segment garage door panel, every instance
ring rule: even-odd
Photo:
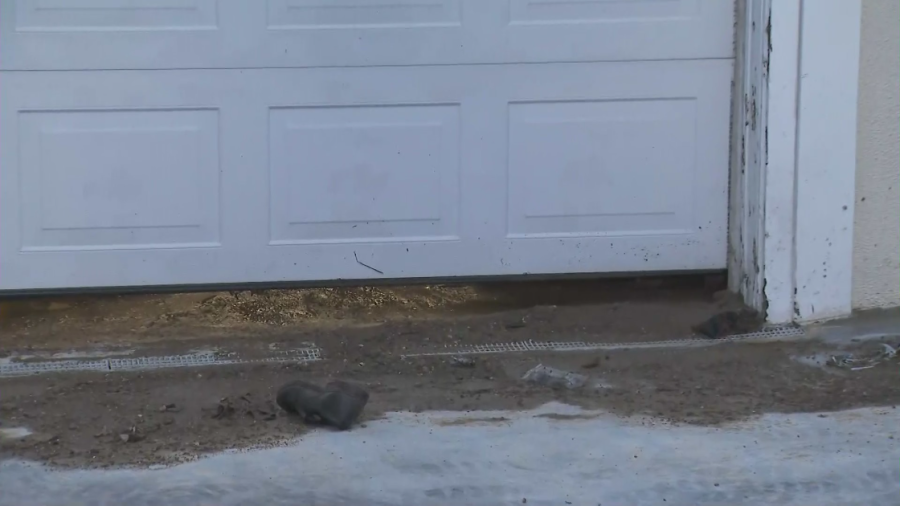
[[[691,203],[694,198],[690,175],[695,165],[697,111],[695,99],[658,99],[520,103],[512,104],[510,110],[510,197],[509,208],[510,236],[556,235],[565,236],[608,234],[690,234],[693,221]]]
[[[217,25],[217,0],[16,0],[16,28],[21,31],[52,31],[169,29],[215,29]]]
[[[223,29],[221,15],[230,13],[216,0],[0,0],[0,68],[16,70],[41,69],[140,68],[165,68],[226,61],[230,49],[228,37],[238,35],[231,30]]]
[[[724,268],[731,61],[711,61],[482,66],[97,72],[0,73],[0,262],[0,290],[329,280]]]
[[[633,19],[674,18],[685,18],[696,17],[701,7],[700,0],[634,0],[630,1],[614,0],[510,0],[511,17],[514,23],[519,24],[556,22],[561,23],[609,22]]]
[[[509,0],[510,8],[500,42],[504,42],[509,56],[537,61],[604,61],[670,59],[730,58],[733,54],[733,3],[725,1],[689,0],[635,0],[631,1],[611,0]]]
[[[219,198],[218,119],[216,110],[163,110],[124,110],[23,111],[18,118],[20,159],[19,166],[22,237],[21,251],[67,251],[85,249],[144,249],[217,245],[219,238]]]
[[[313,29],[334,28],[393,27],[436,26],[459,26],[461,22],[462,0],[268,0],[268,28],[309,28]]]
[[[732,2],[693,0],[580,1],[532,0],[144,0],[0,0],[0,68],[10,70],[240,68],[402,65],[434,65],[482,63],[653,60],[670,59],[731,58],[733,49]]]
[[[345,242],[453,240],[458,236],[460,162],[459,104],[395,105],[374,107],[358,106],[277,108],[270,111],[270,163],[272,234],[270,244],[312,243],[334,241]]]

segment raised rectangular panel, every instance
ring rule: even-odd
[[[214,29],[217,25],[217,0],[16,0],[16,31],[86,31]]]
[[[523,103],[509,104],[509,167],[508,234],[512,237],[555,236],[595,236],[685,234],[693,232],[692,223],[695,153],[698,148],[696,134],[696,102],[691,99],[662,99]]]
[[[534,61],[616,61],[727,58],[733,58],[733,30],[734,1],[710,0],[508,0],[507,19],[494,46],[505,47],[508,55]]]
[[[357,28],[393,26],[398,27],[431,26],[455,26],[460,23],[461,9],[461,0],[268,0],[269,28]]]
[[[316,107],[274,108],[270,112],[271,244],[338,242],[372,242],[410,240],[453,240],[458,234],[460,132],[458,104],[441,105],[407,105],[372,107]]]
[[[630,1],[616,0],[510,0],[510,23],[515,24],[570,23],[634,21],[642,19],[655,20],[680,17],[687,18],[698,15],[699,3],[707,0],[634,0]]]
[[[218,111],[210,109],[187,110],[101,110],[79,111],[26,111],[19,114],[19,162],[22,251],[142,249],[181,247],[216,246],[219,241],[219,192]]]

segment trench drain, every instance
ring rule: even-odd
[[[232,353],[205,353],[154,357],[122,358],[89,361],[71,360],[10,363],[0,364],[0,377],[23,376],[59,372],[124,372],[170,368],[261,363],[302,363],[318,361],[322,359],[320,348],[306,348],[280,352],[268,357],[256,359],[242,359]]]
[[[87,361],[77,360],[8,363],[0,364],[0,377],[22,376],[58,372],[92,371],[97,372],[123,372],[171,368],[262,363],[305,363],[323,360],[320,348],[313,347],[278,352],[268,357],[255,359],[242,359],[234,353],[205,353],[154,357],[120,358]],[[564,342],[545,342],[529,341],[473,345],[455,348],[447,347],[436,351],[402,354],[400,358],[548,351],[552,352],[668,348],[702,347],[728,343],[778,341],[805,337],[805,331],[799,326],[773,326],[758,332],[736,335],[718,339],[684,339],[646,342],[612,343]]]
[[[728,343],[778,341],[805,337],[803,327],[791,326],[772,326],[757,332],[735,335],[717,339],[695,338],[672,340],[622,343],[555,342],[546,342],[528,341],[474,345],[455,348],[449,348],[439,351],[431,351],[402,354],[402,358],[467,355],[501,353],[549,351],[553,352],[576,351],[611,350],[669,348],[702,347]]]

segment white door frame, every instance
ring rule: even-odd
[[[861,12],[861,0],[737,0],[736,55],[732,124],[729,283],[732,290],[739,291],[749,305],[764,312],[770,322],[813,321],[845,316],[851,312],[853,220],[855,194],[856,124]]]

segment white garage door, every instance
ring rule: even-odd
[[[681,0],[0,0],[0,290],[492,275],[714,269],[726,264],[727,179],[733,7],[728,1]]]

